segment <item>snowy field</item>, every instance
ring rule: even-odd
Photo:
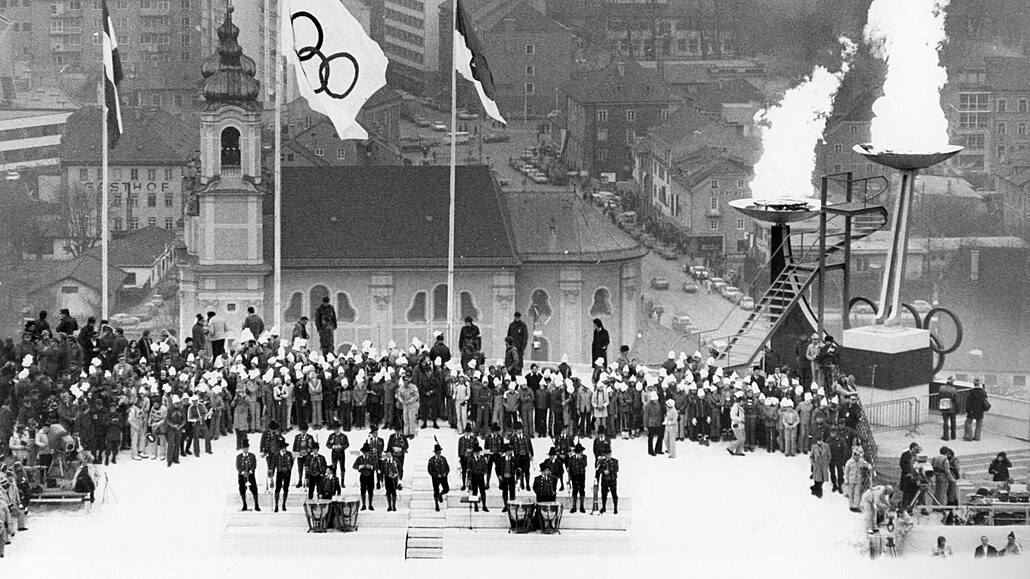
[[[349,553],[342,547],[338,560],[301,552],[276,552],[274,544],[268,546],[268,557],[236,557],[219,551],[227,493],[235,493],[233,437],[217,440],[214,456],[184,457],[181,464],[170,468],[155,460],[133,461],[125,457],[107,470],[110,480],[106,503],[101,503],[103,488],[91,513],[33,512],[28,531],[17,535],[0,565],[0,577],[55,577],[57,572],[74,572],[76,577],[215,577],[264,577],[273,574],[324,574],[330,565],[332,577],[354,570],[417,569],[429,576],[454,576],[474,568],[493,577],[572,571],[574,577],[605,576],[634,572],[688,574],[700,571],[711,577],[739,576],[743,572],[763,577],[858,576],[901,567],[948,577],[962,574],[973,565],[972,553],[959,553],[947,563],[931,560],[926,553],[910,553],[904,561],[886,560],[871,562],[864,555],[865,538],[860,515],[848,512],[844,496],[827,493],[822,501],[809,494],[808,456],[789,458],[757,451],[742,458],[729,456],[718,443],[708,447],[679,443],[677,459],[646,456],[646,440],[615,441],[614,454],[621,461],[620,494],[632,497],[631,557],[577,556],[544,562],[521,556],[510,565],[444,556],[443,561],[415,562],[378,558],[375,552]],[[1029,577],[1030,557],[977,564],[994,568],[999,577]],[[432,430],[423,432],[418,444],[430,444]],[[510,536],[511,549],[519,549],[519,536]],[[536,441],[538,457],[550,446]],[[351,441],[362,440],[362,433],[352,432]],[[271,498],[262,494],[263,505],[271,507]],[[1022,537],[1024,546],[1030,548],[1030,534]]]

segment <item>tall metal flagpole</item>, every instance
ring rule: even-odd
[[[453,1],[451,34],[452,44],[451,83],[451,119],[450,152],[449,197],[448,242],[447,287],[447,343],[453,345],[454,331],[454,279],[455,227],[456,151],[456,97],[457,75],[456,67],[457,51],[456,31],[458,6],[458,0]]]
[[[109,154],[108,125],[108,111],[106,94],[107,88],[107,82],[106,59],[102,59],[103,81],[102,127],[102,176],[100,184],[101,188],[101,220],[100,227],[101,249],[101,320],[109,320],[109,286],[108,263],[109,258],[108,237],[108,174]],[[105,45],[104,50],[110,50]]]
[[[280,28],[277,33],[277,48],[275,60],[276,68],[274,118],[274,131],[275,147],[274,166],[274,244],[273,303],[274,313],[271,319],[279,333],[283,336],[282,321],[282,283],[281,260],[281,212],[282,196],[281,192],[282,146],[281,108],[283,88],[283,36],[281,28],[283,24],[283,3],[281,0],[278,4],[278,24]]]

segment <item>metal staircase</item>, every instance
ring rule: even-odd
[[[734,334],[712,340],[721,353],[720,359],[727,369],[747,368],[756,361],[773,334],[779,329],[789,311],[800,304],[804,307],[809,318],[814,320],[814,316],[804,298],[804,293],[819,276],[820,242],[818,238],[804,248],[799,257],[795,257],[791,244],[792,233],[784,241],[787,263],[782,272],[776,277],[738,331]],[[838,219],[852,218],[850,242],[859,240],[879,230],[888,223],[888,209],[872,201],[885,191],[885,187],[862,201],[825,206],[828,224]],[[828,272],[845,268],[842,251],[848,241],[845,232],[827,234],[824,269]]]

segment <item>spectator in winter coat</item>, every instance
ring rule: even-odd
[[[933,469],[934,479],[934,496],[939,505],[947,505],[948,501],[948,484],[954,480],[951,471],[948,456],[950,449],[943,445],[940,449],[940,454],[931,460],[931,465]]]
[[[811,445],[810,430],[814,406],[812,402],[810,393],[805,393],[803,401],[798,404],[796,408],[799,416],[798,435],[798,449],[803,453],[807,454]]]
[[[761,409],[761,415],[765,432],[765,440],[767,453],[775,452],[776,448],[777,433],[776,426],[779,417],[775,398],[766,398],[765,404]]]
[[[666,400],[666,406],[664,419],[662,424],[664,428],[664,440],[668,453],[669,458],[675,458],[676,454],[676,434],[675,430],[678,419],[678,414],[675,408],[675,401],[670,398]]]
[[[793,402],[788,399],[783,402],[784,409],[781,415],[781,420],[783,427],[785,446],[784,452],[787,457],[791,457],[796,456],[797,450],[797,431],[800,420],[798,412],[793,407]]]
[[[844,483],[843,469],[847,461],[851,447],[843,437],[841,437],[839,431],[834,427],[830,432],[830,437],[827,443],[830,450],[830,478],[833,485],[831,492],[835,492],[843,494],[843,481]]]
[[[811,449],[810,458],[813,484],[810,488],[813,495],[819,498],[823,498],[823,485],[826,480],[830,478],[829,468],[831,456],[830,455],[830,447],[822,440],[817,440]]]
[[[982,423],[985,414],[989,409],[990,406],[987,395],[979,379],[974,379],[973,388],[967,393],[966,406],[966,418],[964,426],[964,435],[963,439],[967,441],[979,441],[981,437]],[[975,432],[972,426],[975,420]]]
[[[1007,457],[1007,455],[1005,451],[999,453],[989,466],[988,473],[993,475],[992,481],[997,482],[1004,482],[1009,480],[1009,470],[1012,466],[1011,462]]]
[[[663,419],[662,410],[658,403],[658,397],[657,393],[651,393],[648,401],[643,407],[643,421],[644,427],[647,431],[648,445],[648,454],[652,456],[663,454],[662,447],[664,438],[662,430]]]
[[[871,466],[864,458],[864,453],[859,445],[852,450],[852,455],[844,467],[844,485],[845,495],[848,499],[851,512],[860,512],[861,497],[870,484],[871,474]]]

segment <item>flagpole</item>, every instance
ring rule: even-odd
[[[448,247],[447,278],[447,342],[453,345],[454,295],[454,278],[455,226],[456,172],[456,103],[457,69],[456,65],[457,53],[456,33],[457,27],[457,15],[459,8],[458,0],[454,0],[452,12],[451,38],[452,44],[451,83],[451,123],[450,146],[449,189]]]
[[[283,64],[282,59],[284,42],[281,28],[283,21],[283,3],[281,0],[278,4],[278,24],[280,28],[277,34],[277,48],[275,60],[276,70],[275,76],[274,133],[275,144],[274,167],[274,214],[273,303],[274,313],[271,319],[279,333],[283,334],[281,321],[282,311],[281,233],[281,206],[282,200],[281,189],[282,149],[281,105],[283,89]]]
[[[108,235],[108,166],[109,162],[108,111],[106,93],[107,89],[107,71],[103,70],[103,102],[101,111],[102,123],[102,166],[101,193],[101,221],[100,225],[101,253],[101,320],[109,320],[109,287],[108,262],[109,258]],[[102,58],[102,63],[106,61]],[[102,64],[102,69],[106,66]]]

